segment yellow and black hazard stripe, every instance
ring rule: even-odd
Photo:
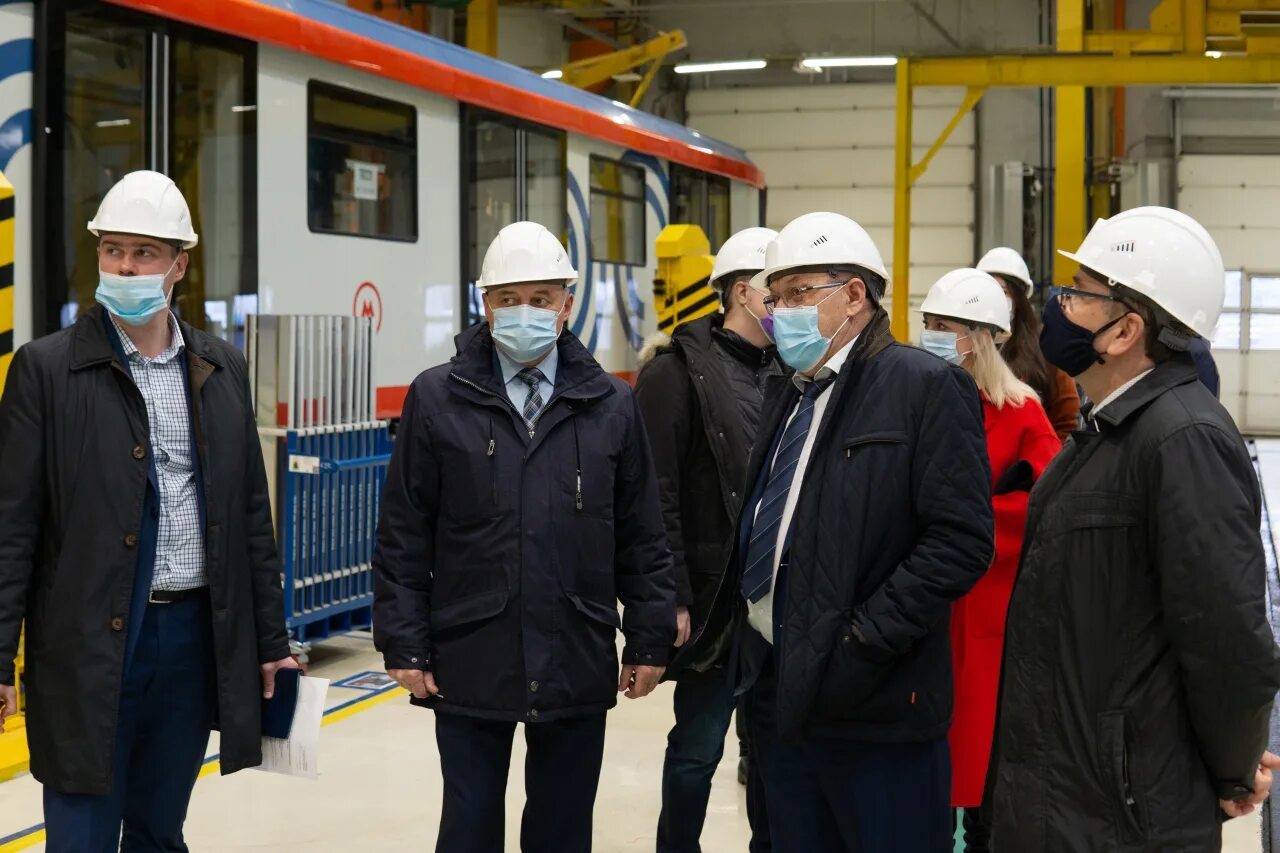
[[[13,186],[0,173],[0,393],[3,393],[5,378],[14,352],[14,297],[15,195]]]
[[[658,319],[659,330],[667,334],[671,333],[676,326],[719,311],[719,297],[709,285],[709,279],[704,277],[676,291],[673,297],[668,298],[660,304]]]

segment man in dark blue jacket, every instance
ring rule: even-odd
[[[452,362],[421,373],[408,391],[389,471],[375,557],[375,640],[391,677],[413,693],[413,702],[433,709],[445,790],[437,852],[504,850],[504,801],[515,722],[526,723],[526,801],[520,843],[526,853],[573,853],[591,849],[592,814],[603,753],[606,714],[619,692],[640,699],[658,684],[675,636],[675,587],[650,450],[636,403],[628,385],[606,373],[564,325],[573,305],[569,288],[576,276],[559,241],[541,225],[520,221],[501,230],[485,256],[481,279],[487,321],[460,334]],[[614,635],[619,627],[627,640],[619,673]]]
[[[752,284],[767,287],[778,353],[797,373],[767,388],[738,538],[739,592],[746,605],[737,658],[740,690],[752,685],[753,758],[764,781],[773,850],[779,853],[927,853],[948,849],[951,826],[948,734],[953,696],[949,626],[950,604],[973,586],[994,556],[991,483],[979,395],[968,374],[936,357],[894,341],[881,302],[886,284],[882,257],[864,229],[840,214],[814,212],[789,223],[767,249],[765,267]]]

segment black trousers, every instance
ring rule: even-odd
[[[605,713],[557,721],[525,724],[524,730],[527,748],[525,767],[526,802],[521,823],[521,850],[525,853],[590,853],[593,812],[603,755],[605,732]],[[505,832],[505,794],[516,722],[476,719],[456,714],[436,713],[436,734],[445,789],[436,853],[503,853]]]

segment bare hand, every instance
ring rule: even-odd
[[[415,698],[425,699],[440,694],[432,673],[419,670],[390,669],[386,673],[402,687],[410,692]]]
[[[691,619],[688,607],[679,606],[676,611],[677,619],[677,632],[674,647],[681,647],[689,640],[691,633]]]
[[[18,699],[16,686],[10,685],[0,685],[0,733],[4,733],[4,720],[8,717],[16,715],[18,708]]]
[[[1255,774],[1253,790],[1249,796],[1240,800],[1220,800],[1220,808],[1231,818],[1241,817],[1252,813],[1256,807],[1265,801],[1269,795],[1273,781],[1273,770],[1280,769],[1280,756],[1266,751]]]
[[[260,666],[263,685],[263,697],[269,700],[274,694],[276,673],[280,670],[291,669],[300,669],[298,662],[291,657],[287,657],[280,660]]]
[[[619,692],[624,692],[626,697],[630,699],[637,699],[646,696],[655,689],[665,671],[665,667],[624,665],[621,670],[618,688]]]

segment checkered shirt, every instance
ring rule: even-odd
[[[208,584],[197,492],[189,411],[182,364],[185,342],[176,319],[170,312],[171,344],[153,359],[143,356],[115,318],[110,317],[118,334],[132,376],[145,401],[150,427],[150,441],[159,487],[159,522],[152,590],[179,591],[202,587]]]

